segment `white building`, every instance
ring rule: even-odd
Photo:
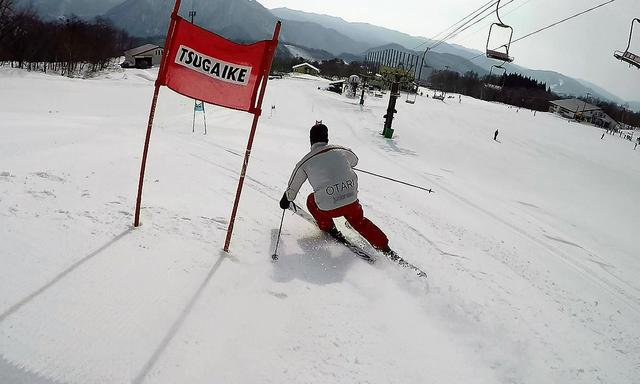
[[[601,108],[578,99],[562,99],[560,100],[550,101],[550,111],[570,119],[575,119],[589,122],[600,127],[611,129],[618,129],[618,122],[605,113]]]
[[[310,64],[305,62],[294,66],[292,68],[294,72],[307,74],[314,75],[319,75],[320,71],[320,69],[316,68],[316,67]]]
[[[550,101],[551,106],[550,108],[550,112],[556,113],[568,118],[574,119],[580,115],[589,120],[599,112],[603,112],[601,108],[578,99],[562,99],[560,100]]]
[[[125,60],[121,66],[125,67],[148,68],[159,65],[161,61],[163,52],[163,48],[153,44],[145,44],[145,45],[125,51]]]

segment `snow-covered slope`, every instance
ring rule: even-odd
[[[0,71],[0,341],[0,382],[5,383],[425,383],[633,383],[640,379],[640,300],[637,192],[640,188],[640,151],[619,137],[601,136],[601,131],[552,116],[469,99],[440,101],[419,97],[415,106],[399,102],[394,141],[379,136],[386,100],[370,98],[362,110],[354,101],[319,89],[326,82],[297,76],[270,82],[229,256],[221,252],[251,115],[207,106],[208,135],[202,135],[201,114],[192,134],[193,101],[162,89],[150,151],[140,228],[131,228],[140,158],[155,72],[131,70],[83,80],[4,70]],[[368,216],[383,228],[400,254],[429,272],[428,285],[382,258],[372,267],[325,239],[302,218],[286,214],[278,264],[270,260],[281,212],[277,204],[295,162],[308,150],[308,127],[321,118],[329,127],[332,142],[352,147],[360,157],[359,167],[436,189],[431,195],[361,174],[360,199]],[[497,128],[500,142],[491,140]]]
[[[321,50],[314,49],[310,49],[289,44],[284,45],[289,52],[292,56],[302,58],[308,61],[317,61],[330,60],[334,58],[331,54],[325,51]]]

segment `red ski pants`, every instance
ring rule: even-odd
[[[315,201],[313,193],[308,196],[307,202],[307,206],[311,214],[315,219],[319,228],[324,231],[328,231],[335,226],[333,218],[344,216],[350,225],[358,232],[375,248],[382,251],[388,247],[388,238],[377,226],[364,216],[362,207],[358,201],[336,209],[328,211],[324,211],[320,210]]]

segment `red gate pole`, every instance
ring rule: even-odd
[[[155,86],[154,93],[148,123],[144,147],[139,180],[135,212],[134,227],[138,227],[140,224],[140,215],[142,195],[143,184],[150,139],[160,87],[163,83],[166,70],[166,64],[169,51],[171,47],[178,12],[181,4],[181,0],[176,0],[173,11],[171,15],[171,22],[168,31],[165,43],[164,52]]]
[[[240,178],[237,189],[231,217],[228,228],[224,247],[224,251],[228,253],[239,203],[248,164],[259,118],[260,117],[262,104],[274,55],[276,50],[281,26],[281,22],[277,21],[272,40],[274,52],[271,55],[271,59],[265,67],[260,91],[258,99],[258,110],[254,112],[254,116],[251,130],[248,141],[242,168]]]
[[[142,193],[147,158],[149,145],[155,112],[159,93],[160,85],[156,83],[155,87],[154,94],[149,117],[146,135],[140,172],[137,196],[135,214],[134,226],[137,227],[140,225],[140,216]]]

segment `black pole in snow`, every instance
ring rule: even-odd
[[[412,187],[429,192],[430,193],[435,193],[432,189],[419,186],[409,183],[378,174],[360,169],[356,168],[352,168],[357,171],[384,179],[398,183]]]

